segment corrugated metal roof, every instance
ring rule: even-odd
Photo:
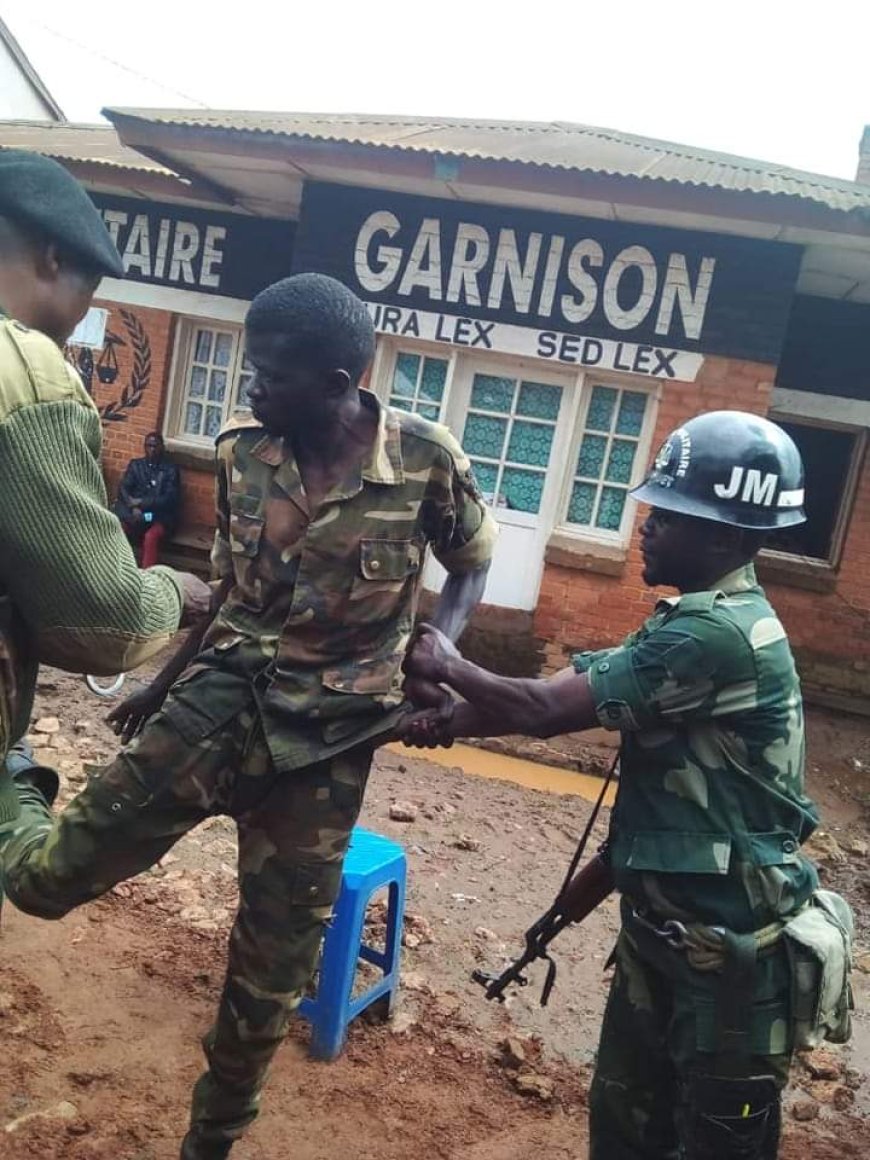
[[[600,128],[561,122],[512,122],[413,117],[199,110],[159,110],[121,108],[105,110],[109,119],[133,119],[151,125],[228,132],[292,139],[329,141],[476,159],[512,162],[573,171],[656,180],[742,192],[782,195],[810,200],[837,211],[870,210],[870,186],[778,165]]]
[[[94,164],[132,171],[171,175],[170,171],[123,144],[112,126],[88,125],[61,123],[17,121],[0,121],[0,148],[17,148],[39,153],[57,160]]]

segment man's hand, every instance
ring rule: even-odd
[[[432,625],[424,623],[419,626],[403,662],[403,672],[414,681],[436,686],[447,679],[447,670],[450,660],[461,659],[461,655],[451,640],[443,633]],[[418,703],[422,703],[408,693],[409,698]],[[424,700],[423,704],[432,703]]]
[[[422,678],[416,677],[406,677],[403,686],[404,697],[417,709],[438,708],[445,704],[445,699],[452,699],[451,695],[441,686]]]
[[[420,712],[410,712],[400,719],[395,728],[394,737],[410,747],[429,748],[443,747],[448,748],[453,745],[454,739],[450,727],[456,703],[449,697],[437,708],[427,709]]]
[[[118,705],[108,714],[106,719],[123,743],[127,744],[143,727],[149,718],[159,711],[167,694],[167,688],[155,681],[150,685],[134,693]]]
[[[189,627],[198,625],[212,616],[212,607],[213,591],[210,586],[191,573],[180,572],[176,574],[181,581],[184,595],[184,602],[180,627]]]

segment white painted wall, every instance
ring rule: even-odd
[[[0,38],[0,119],[9,119],[51,121],[57,119],[34,88],[4,41]]]

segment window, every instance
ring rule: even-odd
[[[557,386],[486,374],[474,374],[462,441],[464,448],[472,463],[478,484],[488,501],[495,507],[535,514],[539,513],[560,409],[562,390]]]
[[[587,387],[588,397],[585,416],[581,421],[578,449],[572,459],[572,477],[568,493],[565,523],[568,529],[583,529],[606,534],[619,533],[622,527],[628,493],[634,482],[640,458],[639,449],[649,408],[650,396],[642,392],[598,384]]]
[[[254,373],[245,353],[243,330],[236,327],[185,322],[180,337],[181,357],[179,361],[176,419],[173,434],[181,439],[193,442],[212,442],[234,411],[247,407],[247,390]]]
[[[768,547],[774,552],[797,556],[830,565],[837,565],[847,522],[851,508],[866,437],[864,432],[839,428],[833,428],[777,418],[778,422],[795,441],[803,458],[805,473],[805,501],[806,523],[780,531],[771,537]]]
[[[540,542],[538,549],[503,536],[503,545],[510,542],[517,571],[527,570],[523,552],[544,554],[544,546],[558,539],[560,551],[589,557],[599,554],[609,562],[626,549],[635,508],[626,499],[647,468],[657,411],[658,385],[633,379],[619,380],[525,359],[453,349],[445,358],[437,346],[380,337],[371,386],[385,403],[447,424],[462,445],[471,462],[478,485],[503,527],[532,529]]]
[[[394,407],[419,414],[425,418],[435,421],[440,419],[448,372],[449,363],[445,359],[426,357],[415,353],[399,351],[396,356],[389,395],[389,403]]]

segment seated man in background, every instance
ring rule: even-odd
[[[164,538],[171,537],[177,524],[180,505],[180,473],[178,467],[166,458],[164,442],[159,432],[150,432],[144,440],[145,457],[130,460],[119,487],[118,496],[114,509],[135,552],[141,567],[147,569],[158,563],[161,544]]]

